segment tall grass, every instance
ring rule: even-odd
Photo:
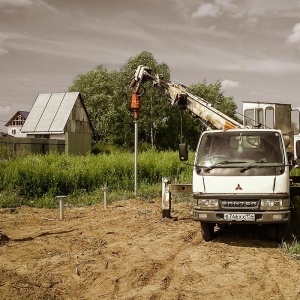
[[[9,206],[19,204],[42,206],[52,206],[51,199],[58,195],[67,195],[75,201],[89,195],[89,199],[93,198],[92,194],[98,198],[102,192],[102,188],[105,183],[108,186],[110,193],[129,194],[133,192],[134,184],[134,154],[122,152],[120,153],[82,156],[73,156],[61,154],[33,155],[7,160],[0,160],[0,207]],[[177,182],[191,182],[191,168],[181,163],[176,152],[165,152],[147,151],[139,154],[138,159],[138,183],[140,187],[161,186],[161,177],[168,177]],[[88,200],[92,203],[94,200]]]
[[[294,241],[290,242],[283,241],[280,247],[284,253],[288,254],[289,255],[298,260],[300,259],[300,244],[296,237],[294,236],[293,240]]]

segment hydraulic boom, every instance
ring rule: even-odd
[[[156,86],[163,90],[167,97],[170,101],[171,105],[176,106],[180,109],[185,109],[189,110],[192,114],[200,118],[207,123],[209,123],[217,129],[225,130],[230,129],[244,128],[244,126],[238,122],[224,114],[216,109],[208,102],[202,98],[194,95],[189,92],[186,86],[182,84],[164,81],[160,75],[151,75],[151,69],[145,66],[140,65],[136,70],[130,86],[134,91],[135,95],[139,93],[140,89],[145,82],[150,81]]]

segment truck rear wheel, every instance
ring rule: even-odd
[[[206,223],[200,222],[201,232],[202,236],[204,241],[211,241],[214,237],[214,224],[212,223]]]

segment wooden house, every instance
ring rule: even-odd
[[[39,94],[29,113],[29,114],[21,130],[21,133],[26,134],[28,138],[44,139],[49,140],[48,143],[51,147],[51,141],[58,140],[64,141],[65,149],[65,153],[72,154],[85,154],[90,152],[93,129],[81,96],[79,92],[69,92],[65,93],[59,93]]]

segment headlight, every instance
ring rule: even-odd
[[[219,204],[218,199],[198,199],[197,201],[198,203],[198,207],[199,205],[201,209],[215,209],[219,207]]]
[[[290,203],[289,199],[261,199],[261,209],[264,210],[279,210],[288,209],[290,204]]]

